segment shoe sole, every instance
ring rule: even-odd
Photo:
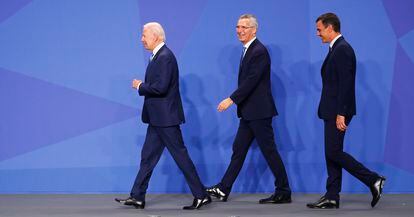
[[[224,197],[216,194],[216,193],[207,192],[209,196],[210,196],[219,200],[219,201],[226,202],[227,202],[227,198]]]
[[[324,206],[320,207],[314,206],[309,206],[307,205],[308,208],[313,209],[337,209],[340,207],[338,206]]]
[[[340,207],[332,206],[334,207],[328,206],[330,207],[326,206],[323,206],[325,207],[310,207],[308,208],[315,209],[337,209]]]
[[[378,190],[380,190],[378,199],[374,202],[376,203],[371,203],[371,207],[374,208],[378,203],[382,195],[382,193],[385,183],[386,179],[384,176],[381,180],[380,185],[380,189]]]
[[[274,202],[260,202],[259,200],[259,204],[285,204],[292,203],[292,200],[288,200],[288,201]]]

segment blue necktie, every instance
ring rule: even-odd
[[[240,65],[241,65],[245,54],[246,48],[247,47],[243,47],[243,49],[240,60]]]

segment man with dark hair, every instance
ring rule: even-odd
[[[369,170],[347,153],[343,151],[343,143],[346,130],[352,118],[356,113],[355,86],[356,64],[356,57],[353,49],[345,40],[340,31],[340,22],[338,17],[332,13],[327,13],[318,17],[316,21],[317,35],[321,38],[323,43],[330,43],[329,52],[323,63],[321,70],[322,82],[323,86],[318,111],[318,115],[324,122],[325,146],[325,158],[327,167],[328,177],[326,185],[326,194],[314,203],[306,204],[310,208],[339,208],[339,192],[341,191],[342,175],[342,169],[344,169],[369,187],[372,194],[371,206],[374,207],[380,199],[385,180],[385,177],[381,176],[376,173]]]
[[[340,22],[340,21],[336,14],[332,13],[326,13],[321,15],[317,18],[316,22],[321,21],[322,24],[326,27],[329,25],[331,25],[334,31],[338,33],[340,33],[340,27],[341,29]]]
[[[206,190],[210,195],[218,198],[222,201],[226,201],[234,183],[242,167],[249,148],[255,138],[273,174],[276,179],[275,184],[275,192],[270,197],[260,200],[259,203],[264,204],[270,204],[291,203],[291,191],[284,165],[276,147],[272,125],[272,118],[277,115],[275,104],[271,93],[270,70],[270,57],[266,48],[256,37],[258,25],[256,17],[250,14],[240,15],[236,28],[238,37],[244,48],[242,54],[239,68],[238,87],[229,97],[225,99],[219,104],[217,109],[221,112],[225,110],[234,103],[237,105],[237,112],[240,122],[236,137],[233,144],[233,152],[230,163],[220,183]]]

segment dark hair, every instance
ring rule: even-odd
[[[336,32],[340,32],[340,21],[336,14],[332,13],[327,13],[320,15],[316,20],[316,22],[321,21],[325,28],[329,25],[332,25],[334,31]]]

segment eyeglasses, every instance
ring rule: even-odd
[[[236,29],[240,29],[245,30],[250,28],[254,28],[254,26],[241,26],[237,25],[236,28]]]

